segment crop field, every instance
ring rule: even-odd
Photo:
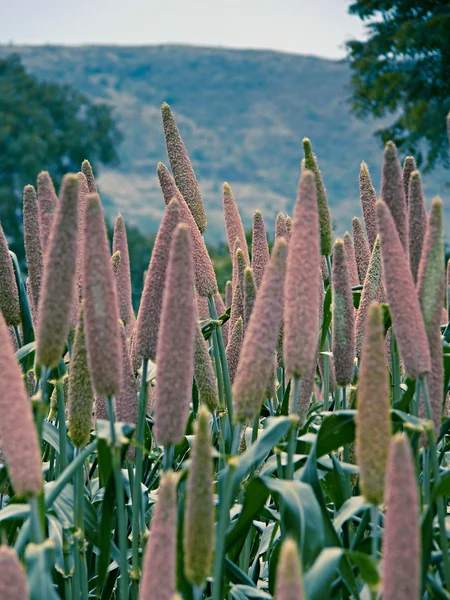
[[[407,156],[402,164],[392,141],[385,145],[380,190],[374,190],[368,165],[361,163],[359,181],[361,214],[354,217],[344,237],[335,239],[323,174],[309,138],[303,140],[304,159],[298,167],[298,190],[291,216],[279,212],[274,224],[257,209],[253,218],[251,245],[247,243],[236,197],[230,185],[223,183],[223,210],[233,273],[225,288],[220,290],[204,238],[208,217],[193,168],[169,105],[162,105],[162,124],[169,162],[156,166],[164,212],[145,276],[138,314],[133,313],[126,223],[119,213],[109,241],[100,197],[91,164],[85,159],[80,172],[67,174],[57,195],[49,172],[37,173],[37,184],[23,189],[23,231],[26,265],[8,250],[8,232],[0,228],[0,600],[114,599],[121,600],[337,600],[352,599],[413,600],[450,598],[450,454],[449,382],[450,378],[449,273],[445,266],[443,202],[437,196],[427,206],[414,157]]]

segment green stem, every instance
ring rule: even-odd
[[[450,586],[450,562],[448,548],[448,541],[446,533],[446,527],[445,522],[447,514],[446,496],[436,498],[439,527],[439,535],[442,554],[444,571],[447,588]],[[427,434],[429,449],[429,454],[431,459],[434,477],[434,487],[438,486],[441,480],[440,473],[435,433],[434,427],[427,427]],[[430,421],[432,416],[427,380],[426,377],[422,377],[418,382],[423,391],[424,400],[427,417]]]
[[[377,561],[378,553],[378,522],[379,512],[378,507],[379,506],[375,505],[371,507],[372,532],[371,541],[371,551],[372,557],[375,562]]]
[[[225,535],[229,522],[229,510],[231,501],[232,485],[233,477],[236,464],[235,459],[230,459],[228,466],[228,472],[221,481],[219,499],[219,511],[216,536],[216,544],[213,569],[213,581],[212,600],[223,600],[222,590],[223,568],[225,556]]]
[[[112,396],[108,396],[107,400],[108,416],[110,421],[113,459],[113,473],[115,486],[116,506],[117,531],[119,543],[119,567],[120,571],[119,584],[120,596],[121,600],[126,600],[128,597],[128,569],[127,552],[128,548],[127,537],[127,533],[126,514],[123,489],[120,456],[120,447],[116,447],[115,417],[113,400]]]
[[[167,471],[172,470],[173,466],[174,454],[174,448],[173,444],[168,444],[164,446],[163,468],[164,471]]]
[[[77,588],[81,594],[81,598],[88,598],[88,578],[85,551],[84,544],[85,544],[84,525],[84,466],[82,463],[74,474],[74,523],[77,530],[76,539],[76,548],[75,555],[77,558],[77,571],[74,583],[76,582]],[[76,449],[76,455],[80,454],[80,449]],[[77,599],[76,591],[74,588],[74,594]]]
[[[56,389],[58,409],[59,435],[60,452],[59,455],[59,466],[58,475],[65,470],[67,466],[67,450],[66,443],[67,439],[66,428],[66,422],[63,384],[59,381],[56,385]]]
[[[215,328],[212,335],[213,341],[214,367],[215,367],[219,396],[219,411],[220,431],[218,432],[219,446],[221,457],[219,460],[219,472],[224,466],[224,459],[226,452],[226,439],[228,442],[228,448],[230,451],[230,441],[229,422],[226,415],[224,393],[223,378],[219,350],[218,338],[216,329]]]
[[[22,346],[22,343],[19,331],[17,326],[14,326],[14,331],[17,343],[19,348],[23,347]]]
[[[401,382],[400,365],[400,360],[398,352],[398,348],[394,332],[391,327],[391,364],[392,376],[393,398],[393,405],[397,404],[401,398],[401,390],[400,386]]]
[[[72,578],[70,564],[70,539],[71,535],[67,529],[63,527],[63,539],[62,548],[64,564],[64,596],[65,600],[72,600]],[[80,596],[74,596],[78,598]]]
[[[292,480],[294,475],[294,462],[293,458],[295,453],[297,440],[297,434],[298,424],[296,420],[292,422],[292,423],[288,438],[288,451],[286,475],[286,479]],[[300,378],[294,376],[291,381],[292,390],[289,405],[289,414],[292,416],[297,414],[297,409],[300,392]]]
[[[330,382],[330,376],[329,355],[327,354],[323,354],[323,379],[324,377],[323,386],[323,407],[324,411],[329,411],[329,404]],[[328,343],[327,341],[325,346],[327,349]]]
[[[328,254],[325,258],[327,267],[329,283],[331,286],[332,278],[332,271],[331,260],[329,255]]]
[[[144,444],[148,391],[147,383],[148,365],[148,359],[144,358],[143,360],[141,382],[139,397],[137,429],[136,433],[135,470],[132,503],[133,507],[132,522],[132,586],[133,598],[137,599],[138,595],[140,572],[140,564],[139,557],[140,549],[141,533],[144,523],[140,523],[140,519],[142,500],[142,493],[141,488],[143,464],[143,454],[142,449]]]
[[[33,542],[37,544],[44,542],[45,538],[45,514],[43,502],[43,495],[42,493],[38,496],[32,496],[29,501],[31,512],[31,534]]]
[[[228,417],[231,439],[233,436],[233,409],[232,400],[231,385],[226,358],[226,355],[221,326],[215,329],[218,345],[219,353],[223,376],[223,380]],[[213,320],[217,320],[218,318],[213,296],[209,295],[208,298],[208,303],[210,315]]]

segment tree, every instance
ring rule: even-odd
[[[80,170],[82,161],[87,157],[94,167],[99,162],[106,164],[118,162],[116,147],[122,137],[114,123],[110,108],[104,104],[93,104],[86,97],[70,86],[49,82],[42,82],[25,70],[18,55],[13,54],[0,62],[0,218],[11,247],[19,256],[23,255],[20,212],[22,191],[25,184],[35,183],[37,174],[42,170],[49,171],[57,188],[64,174],[71,171],[76,172]]]
[[[366,23],[369,36],[366,41],[351,40],[346,44],[352,72],[351,81],[354,93],[351,103],[355,112],[360,117],[372,115],[378,118],[394,114],[395,120],[391,126],[380,129],[377,133],[384,143],[391,138],[405,153],[414,154],[419,164],[424,163],[425,170],[429,170],[439,163],[448,164],[448,142],[446,128],[446,117],[450,109],[450,3],[446,0],[353,0],[348,12],[359,16]]]

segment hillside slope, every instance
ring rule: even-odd
[[[117,170],[106,169],[101,172],[99,180],[107,211],[112,217],[119,209],[128,221],[148,232],[155,231],[164,207],[155,172],[157,161],[167,162],[160,117],[160,105],[166,100],[172,107],[199,180],[207,209],[209,223],[206,238],[211,243],[224,237],[221,207],[221,183],[227,180],[232,186],[242,211],[246,226],[250,225],[253,211],[259,207],[269,222],[281,211],[290,212],[294,201],[302,152],[301,141],[304,136],[310,137],[319,159],[333,212],[336,232],[342,233],[351,226],[350,217],[359,213],[358,196],[358,174],[360,161],[365,160],[371,169],[375,184],[379,184],[381,150],[372,133],[380,124],[369,120],[362,122],[350,115],[347,101],[350,91],[348,87],[349,69],[345,63],[311,57],[264,51],[218,49],[180,46],[118,47],[55,47],[2,47],[0,57],[12,51],[20,53],[26,66],[40,78],[67,82],[94,99],[109,102],[125,139],[120,149],[121,163]],[[444,192],[445,173],[426,179],[428,196]]]

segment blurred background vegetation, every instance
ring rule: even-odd
[[[357,0],[348,8],[368,25],[368,40],[347,42],[348,61],[338,61],[267,51],[237,50],[172,46],[125,47],[88,46],[78,47],[0,47],[0,219],[13,250],[23,259],[20,226],[21,195],[24,184],[35,183],[39,170],[49,170],[57,188],[64,172],[79,170],[83,159],[88,157],[97,176],[109,227],[120,210],[127,224],[133,282],[133,299],[136,309],[154,238],[164,207],[155,172],[157,161],[167,162],[160,117],[160,105],[164,100],[171,104],[201,186],[209,221],[205,237],[215,264],[221,291],[232,272],[224,237],[221,185],[226,179],[232,186],[248,231],[255,208],[261,208],[271,240],[277,211],[290,212],[294,202],[301,155],[301,137],[310,136],[319,158],[338,235],[350,228],[352,216],[358,212],[358,159],[368,162],[377,189],[382,154],[373,134],[382,140],[395,139],[402,157],[411,152],[430,174],[423,177],[428,203],[434,195],[448,196],[448,150],[445,118],[450,109],[450,4],[442,1],[380,0]],[[450,202],[445,203],[446,216],[450,215]]]

